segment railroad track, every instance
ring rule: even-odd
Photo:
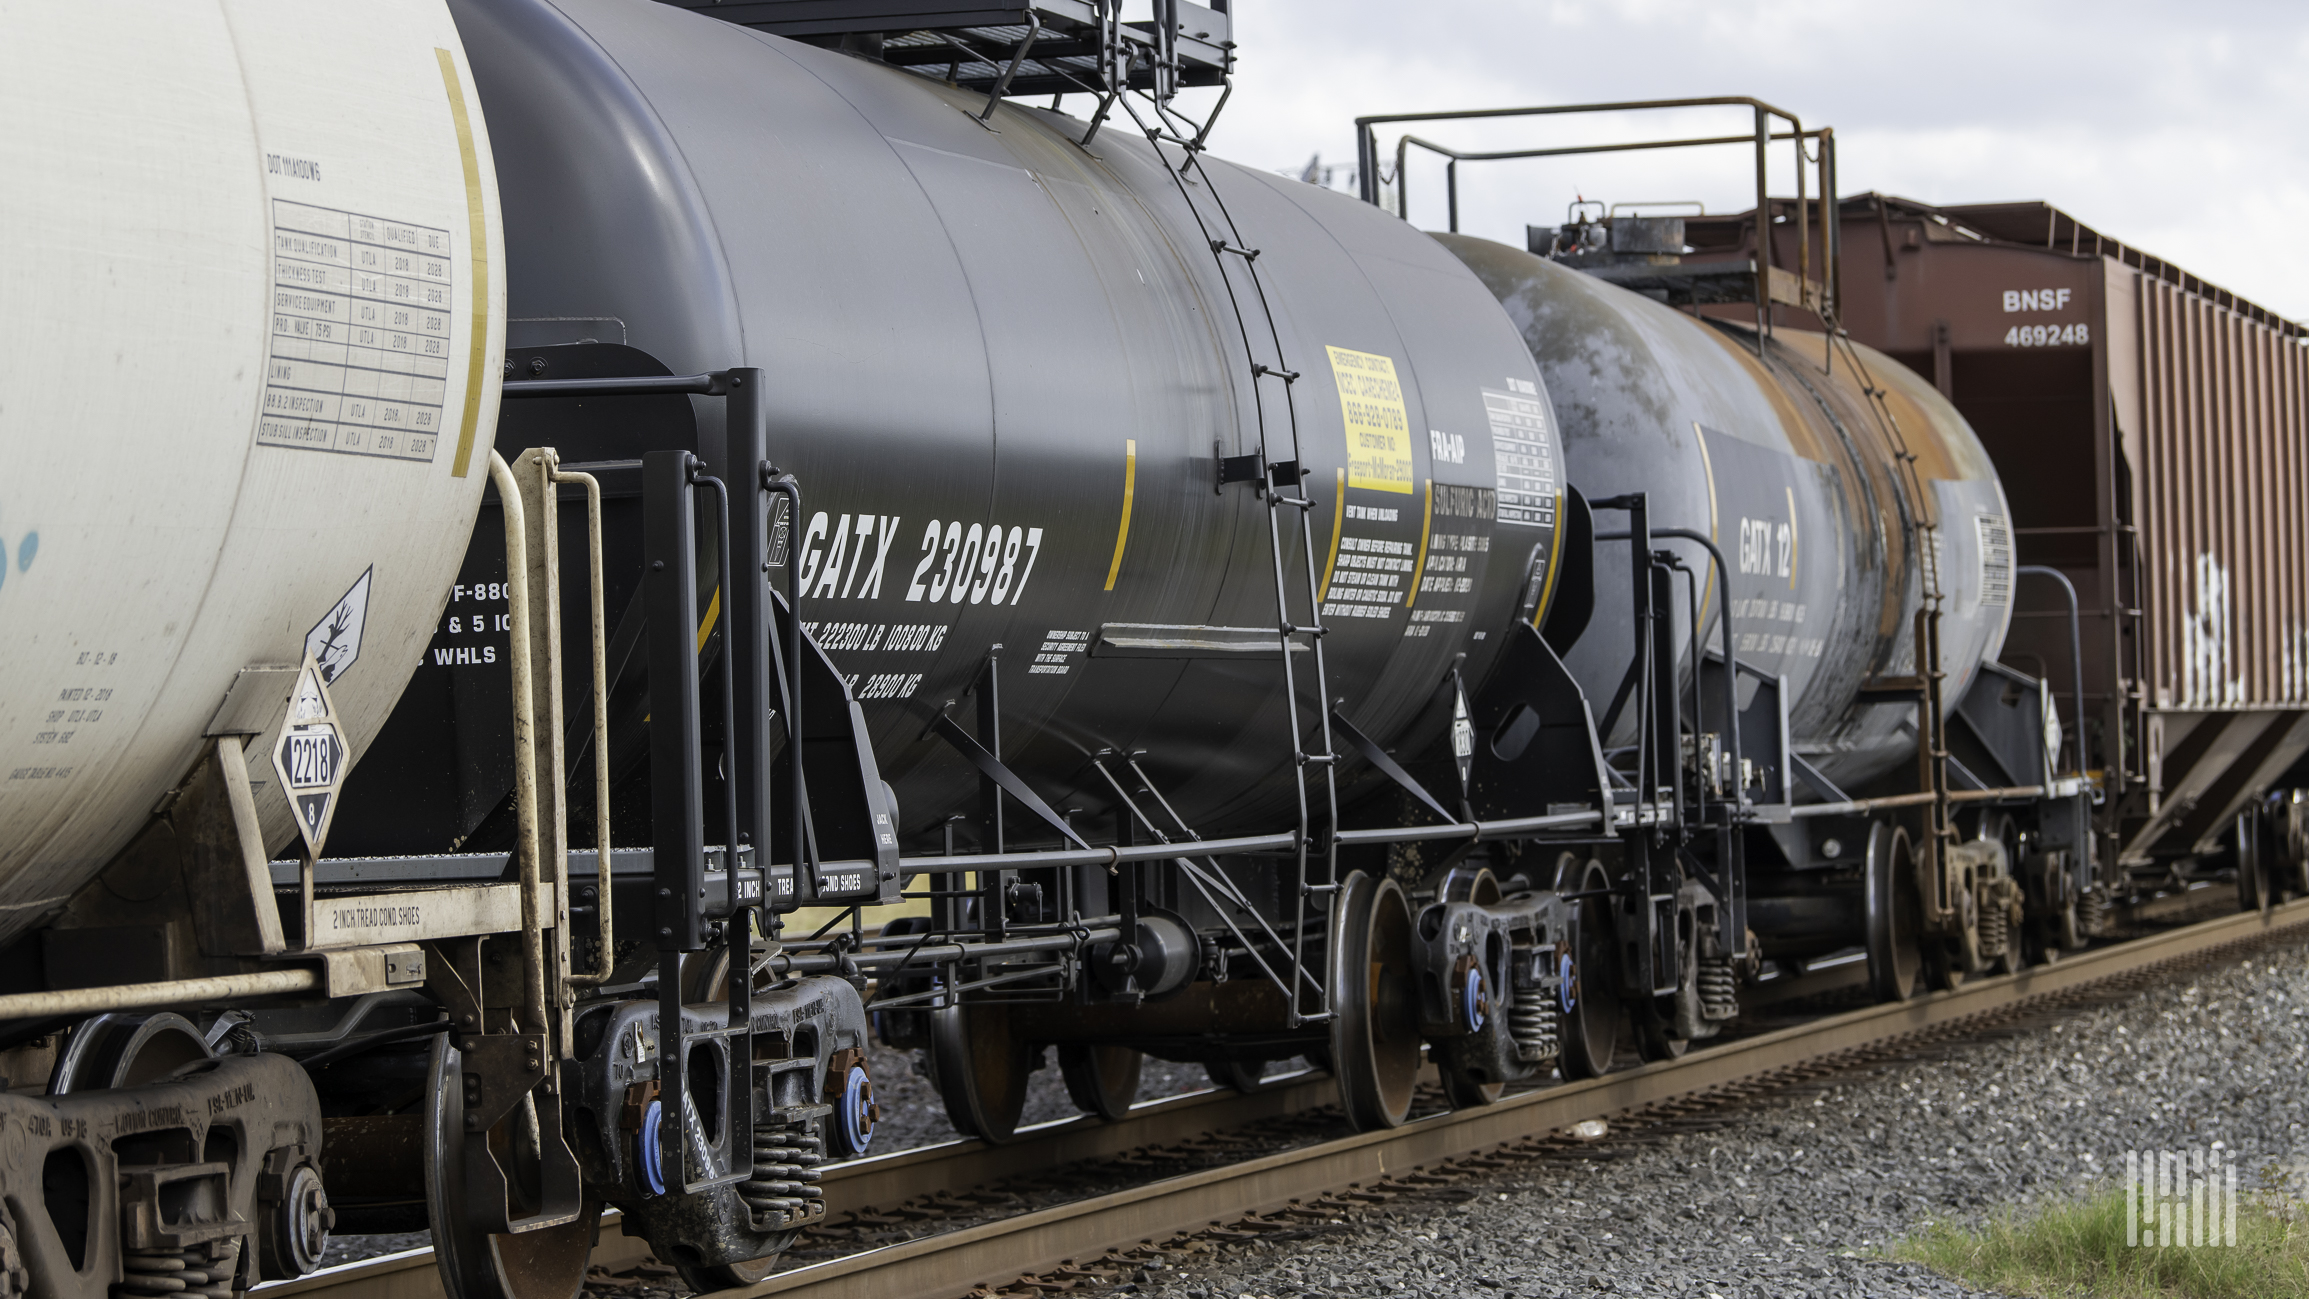
[[[1905,1002],[1837,1014],[1617,1073],[1513,1096],[1489,1107],[1435,1115],[1392,1130],[1342,1137],[799,1266],[729,1296],[793,1299],[952,1299],[979,1286],[1060,1270],[1193,1233],[1295,1211],[1324,1197],[1377,1198],[1356,1191],[1542,1141],[1580,1122],[1639,1112],[1675,1114],[1802,1080],[2151,979],[2173,967],[2214,960],[2309,932],[2309,899],[2192,925],[2078,954],[2050,965]],[[1243,1128],[1317,1111],[1336,1098],[1327,1076],[1298,1074],[1249,1095],[1208,1093],[1145,1104],[1120,1123],[1081,1119],[1046,1125],[1011,1146],[956,1142],[828,1168],[828,1199],[839,1208],[887,1205],[1181,1142],[1212,1131]],[[328,1299],[440,1299],[430,1251],[419,1250],[346,1265],[251,1292],[269,1299],[325,1294]],[[594,1261],[617,1271],[644,1259],[646,1246],[620,1233],[606,1218]]]

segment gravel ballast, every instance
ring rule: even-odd
[[[1651,1136],[1614,1134],[1576,1158],[1539,1161],[1460,1184],[1442,1197],[1401,1201],[1298,1236],[1178,1258],[1103,1292],[1175,1299],[1299,1299],[1303,1296],[1847,1296],[1953,1296],[1977,1293],[1915,1266],[1882,1259],[1885,1245],[1934,1221],[1975,1221],[2001,1207],[2072,1195],[2122,1178],[2126,1150],[2220,1148],[2249,1188],[2265,1168],[2299,1167],[2309,1155],[2309,1091],[2299,1084],[2309,1053],[2309,953],[2293,946],[2260,952],[2241,964],[2189,972],[2143,994],[2016,1035],[1851,1074],[1756,1102],[1718,1129]]]
[[[1616,1131],[1601,1141],[1255,1243],[1171,1256],[1118,1285],[1070,1292],[1182,1299],[1306,1299],[1310,1296],[1717,1296],[1961,1296],[1979,1292],[1881,1255],[1889,1243],[1935,1222],[1974,1222],[1999,1209],[2116,1183],[2127,1150],[2220,1148],[2248,1188],[2269,1168],[2291,1168],[2294,1186],[2309,1184],[2309,1091],[2297,1082],[2309,1061],[2309,950],[2288,946],[2260,952],[2239,964],[2184,973],[2145,993],[2010,1034],[1827,1079],[1753,1102],[1706,1131]],[[877,1150],[902,1149],[954,1138],[934,1091],[906,1054],[876,1049],[872,1065],[884,1112]],[[1025,1123],[1072,1115],[1054,1059],[1032,1079]],[[1208,1087],[1202,1068],[1148,1061],[1141,1099]],[[679,1292],[670,1277],[588,1289],[625,1298]]]

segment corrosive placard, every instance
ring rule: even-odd
[[[1392,358],[1333,346],[1327,348],[1342,407],[1347,456],[1348,487],[1408,494],[1414,492],[1415,460],[1406,408]]]
[[[273,756],[273,767],[287,796],[310,857],[319,857],[350,754],[316,659],[308,654],[292,688],[286,717]]]

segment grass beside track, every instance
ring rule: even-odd
[[[2100,1191],[2087,1199],[2060,1201],[2004,1212],[1977,1226],[1937,1224],[1891,1248],[1892,1257],[1914,1262],[1983,1290],[2043,1299],[2309,1299],[2309,1217],[2298,1200],[2239,1196],[2235,1246],[2128,1247],[2126,1198],[2121,1187]]]

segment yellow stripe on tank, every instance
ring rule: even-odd
[[[468,475],[479,421],[487,361],[489,311],[488,264],[484,194],[471,120],[452,53],[446,47],[436,49],[459,145],[467,202],[473,305],[467,382],[459,436],[451,473],[459,479]]]
[[[1327,600],[1343,532],[1343,514],[1346,485],[1346,470],[1342,467],[1337,471],[1333,531],[1333,535],[1317,601]]]
[[[1541,626],[1557,585],[1565,531],[1564,512],[1566,497],[1564,493],[1558,492],[1555,514],[1556,524],[1551,540],[1546,572],[1541,593],[1535,605],[1530,621],[1534,629]]]
[[[1410,589],[1406,596],[1404,607],[1409,610],[1415,603],[1419,590],[1430,538],[1433,504],[1433,479],[1429,480],[1424,489],[1424,504],[1421,537],[1411,579]]]
[[[1136,443],[1134,439],[1126,439],[1126,456],[1124,492],[1117,538],[1104,588],[1108,592],[1114,589],[1125,552],[1135,497]]]
[[[721,592],[717,586],[712,594],[697,633],[696,651],[702,653],[716,623],[720,612]]]
[[[718,587],[713,591],[697,632],[696,651],[701,653],[708,641],[719,616],[721,591]],[[650,715],[646,715],[642,720],[645,725],[650,721]]]

